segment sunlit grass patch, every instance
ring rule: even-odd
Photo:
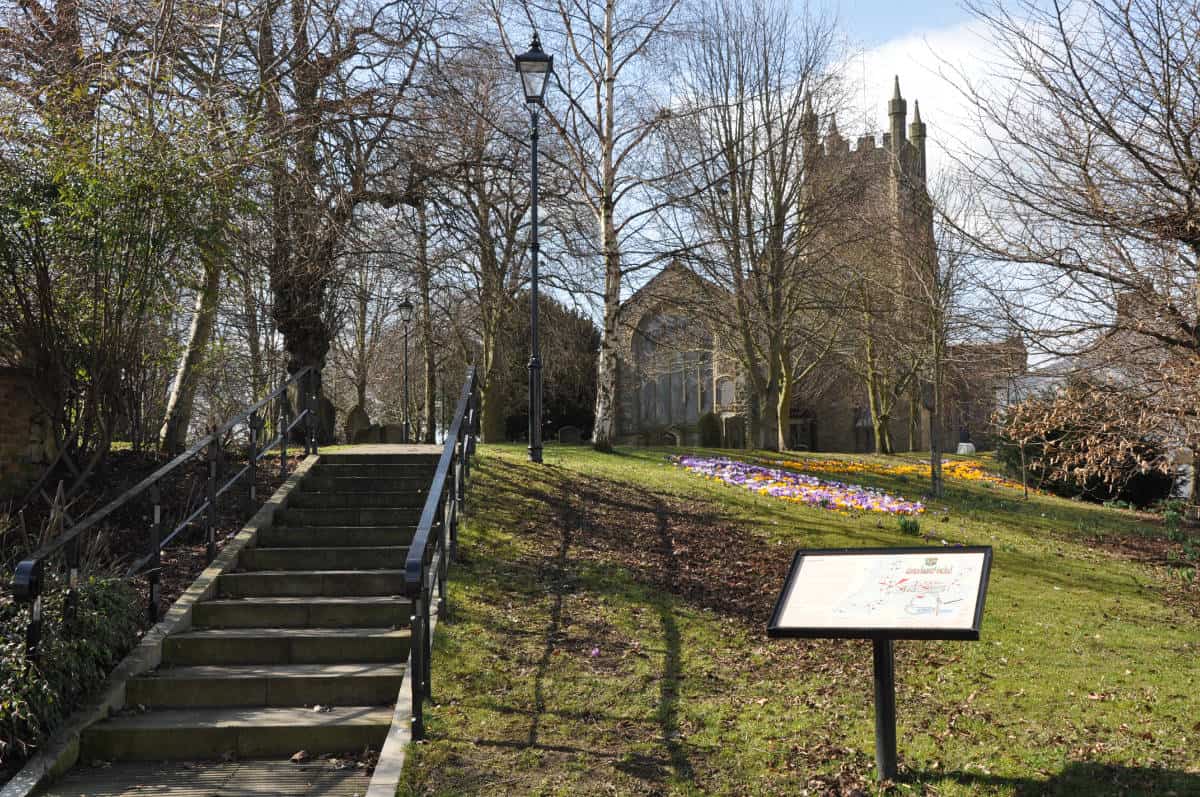
[[[1200,597],[1163,562],[1133,560],[1105,539],[1165,544],[1164,531],[1129,513],[1001,488],[978,481],[950,481],[945,500],[930,501],[914,539],[891,518],[809,508],[697,478],[669,462],[671,451],[636,449],[603,456],[581,447],[547,446],[544,466],[529,465],[523,448],[483,446],[463,539],[463,561],[451,571],[452,620],[438,627],[429,741],[415,746],[401,794],[834,794],[875,790],[869,643],[766,640],[765,619],[795,547],[987,543],[996,550],[981,642],[900,642],[896,645],[902,794],[1200,794],[1200,760],[1195,756],[1200,680]],[[925,489],[919,475],[873,473],[862,478],[878,488],[911,494]]]

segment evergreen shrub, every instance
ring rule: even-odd
[[[136,592],[128,581],[112,578],[85,578],[78,588],[74,618],[64,623],[65,587],[61,584],[49,583],[43,596],[43,622],[39,653],[34,661],[25,655],[25,636],[29,615],[28,606],[17,604],[9,594],[0,594],[0,783],[24,762],[89,693],[95,690],[139,638],[141,617]]]

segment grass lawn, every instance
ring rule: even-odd
[[[460,561],[451,571],[451,618],[437,628],[427,741],[413,746],[401,795],[875,794],[870,642],[766,639],[765,623],[795,548],[912,545],[922,541],[901,534],[895,517],[805,507],[712,482],[669,464],[664,450],[624,450],[606,457],[582,447],[547,447],[544,467],[531,466],[517,446],[483,446],[472,490]],[[890,794],[1115,794],[1200,795],[1200,586],[1185,578],[1184,543],[1169,542],[1151,517],[1038,495],[1023,501],[1019,489],[953,480],[944,501],[930,502],[919,521],[926,544],[992,544],[995,554],[981,642],[896,642],[900,776]],[[862,474],[841,478],[919,500],[928,482],[922,478]]]

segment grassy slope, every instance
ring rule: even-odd
[[[873,731],[869,642],[767,641],[763,621],[794,547],[912,545],[889,516],[845,515],[799,506],[710,482],[668,465],[662,451],[634,450],[603,457],[583,448],[547,448],[545,469],[533,469],[517,447],[484,447],[451,595],[456,614],[438,629],[429,740],[411,757],[401,794],[839,794],[873,786]],[[1018,490],[957,482],[920,520],[930,540],[993,545],[996,551],[981,642],[897,642],[901,794],[1200,794],[1200,625],[1196,587],[1188,589],[1164,567],[1138,564],[1089,546],[1090,542],[1159,533],[1133,514],[1044,497],[1023,501]],[[921,480],[863,476],[855,479],[915,498],[925,486]]]

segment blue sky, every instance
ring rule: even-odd
[[[962,8],[959,0],[827,0],[837,11],[840,25],[848,37],[853,56],[848,77],[858,86],[861,96],[839,125],[843,134],[851,138],[866,132],[881,132],[887,122],[886,109],[892,90],[893,76],[899,75],[903,95],[908,101],[909,115],[913,110],[913,100],[919,100],[923,120],[929,129],[930,174],[952,166],[951,161],[979,144],[977,123],[961,89],[965,77],[974,82],[985,76],[998,55],[987,27]]]
[[[836,6],[839,18],[847,31],[856,42],[866,47],[873,47],[894,39],[922,34],[927,31],[952,27],[967,21],[970,17],[957,0],[841,0]]]

